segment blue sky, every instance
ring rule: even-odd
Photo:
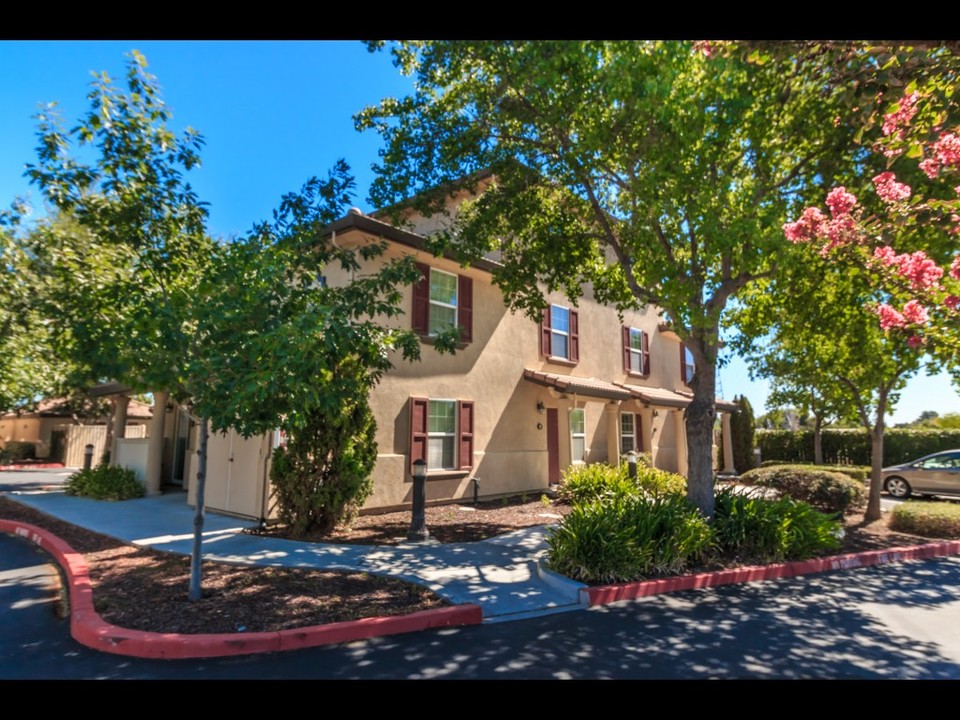
[[[56,101],[68,125],[87,108],[86,98],[92,71],[104,71],[121,81],[126,53],[135,48],[147,57],[150,71],[157,76],[177,131],[191,125],[206,138],[201,167],[189,174],[198,195],[210,204],[209,229],[214,236],[228,237],[244,233],[257,221],[268,218],[282,194],[298,188],[310,175],[324,175],[339,157],[347,159],[357,179],[357,206],[366,212],[374,209],[365,201],[380,143],[377,134],[356,132],[351,115],[386,96],[400,96],[410,88],[410,80],[401,76],[385,53],[371,54],[357,41],[0,41],[0,205],[7,206],[15,197],[27,195],[36,206],[41,200],[23,176],[24,165],[33,160],[36,141],[34,119],[39,104]],[[891,421],[898,423],[914,419],[925,409],[942,413],[960,411],[960,398],[945,375],[920,376],[911,381]],[[724,397],[745,394],[759,413],[768,393],[766,383],[750,382],[745,364],[736,358],[719,372]]]

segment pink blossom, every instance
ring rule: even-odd
[[[930,319],[927,310],[916,300],[911,300],[904,305],[902,314],[903,318],[907,323],[919,325],[925,324]]]
[[[918,92],[913,92],[903,97],[899,102],[896,110],[885,115],[882,131],[886,137],[894,133],[897,139],[902,139],[904,134],[904,128],[908,126],[917,111],[916,104],[918,97]]]
[[[702,40],[693,42],[693,49],[702,53],[706,58],[710,58],[712,54],[716,51],[716,46],[715,42],[707,40]]]
[[[938,161],[945,166],[951,166],[960,165],[960,137],[952,133],[942,133],[940,137],[933,146]]]
[[[940,167],[939,161],[935,158],[927,158],[919,163],[920,168],[931,180],[937,177]]]
[[[949,273],[954,279],[960,280],[960,254],[954,258],[950,268]]]
[[[902,260],[898,263],[900,273],[908,279],[914,289],[929,289],[935,286],[943,274],[943,270],[922,251],[917,251],[912,254],[905,254],[901,256]]]
[[[831,190],[826,199],[826,204],[830,209],[831,213],[834,218],[848,214],[857,203],[857,199],[853,194],[846,192],[845,187],[841,186]]]
[[[910,335],[907,340],[907,345],[911,348],[915,349],[923,345],[924,341],[920,336],[916,335]]]
[[[960,296],[951,295],[945,298],[944,303],[950,310],[957,310],[958,306],[960,306]]]
[[[832,250],[837,247],[857,243],[862,239],[862,235],[853,217],[847,214],[835,218],[826,223],[823,228],[823,234],[828,238],[829,242],[825,244],[820,253],[824,257]]]
[[[873,178],[873,182],[876,187],[878,196],[885,202],[890,203],[908,199],[911,194],[911,189],[909,185],[897,181],[894,173],[888,171],[880,174]]]
[[[895,264],[898,257],[892,247],[888,246],[874,248],[874,258],[880,261],[883,265],[888,266]]]
[[[783,225],[783,230],[787,238],[794,243],[809,241],[815,238],[820,232],[822,225],[826,221],[826,217],[818,208],[812,207],[808,207],[804,211],[800,218],[795,223],[787,223]]]
[[[886,330],[905,327],[906,323],[904,316],[890,305],[884,304],[880,304],[874,308],[874,312],[878,315],[881,329]]]

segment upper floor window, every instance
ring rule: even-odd
[[[543,311],[541,326],[541,354],[551,359],[567,360],[572,363],[579,362],[579,348],[578,315],[577,311],[563,306],[551,305]]]
[[[629,374],[647,376],[650,372],[650,363],[649,340],[647,333],[636,328],[623,327],[623,348],[624,368]]]
[[[412,329],[424,336],[429,337],[454,327],[459,327],[461,342],[468,343],[472,341],[472,278],[432,268],[424,264],[416,263],[422,275],[422,279],[413,286]]]
[[[681,366],[681,378],[684,384],[689,385],[692,381],[695,371],[695,362],[692,351],[682,342],[680,346]]]

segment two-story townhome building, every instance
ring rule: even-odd
[[[328,228],[330,238],[345,247],[382,240],[389,242],[388,256],[413,254],[421,272],[421,281],[404,290],[407,313],[395,321],[409,324],[424,339],[419,363],[396,362],[369,397],[377,423],[378,458],[373,475],[373,491],[363,510],[393,510],[412,502],[412,461],[423,458],[427,463],[427,502],[455,501],[478,494],[481,498],[544,490],[560,481],[563,470],[570,465],[602,461],[616,464],[629,451],[649,453],[655,466],[684,474],[687,467],[683,411],[692,396],[685,383],[692,374],[691,362],[678,337],[663,324],[655,307],[623,314],[593,301],[588,292],[575,306],[558,293],[544,296],[548,305],[539,322],[508,310],[499,289],[491,282],[496,260],[482,260],[465,269],[450,258],[433,256],[424,249],[424,237],[434,228],[432,219],[415,218],[403,229],[355,209]],[[246,440],[232,434],[211,437],[207,497],[208,508],[256,517],[268,516],[268,464],[275,437]],[[431,344],[431,335],[452,325],[461,326],[462,345],[454,355],[438,353]],[[342,271],[332,269],[325,282],[334,286],[352,280]],[[734,404],[717,400],[729,439],[728,415]],[[723,468],[733,465],[729,443],[725,442]],[[189,484],[196,471],[185,472]]]

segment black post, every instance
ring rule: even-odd
[[[426,460],[418,459],[413,462],[413,502],[411,526],[407,536],[408,541],[423,541],[429,538],[429,533],[426,527],[425,518],[426,495],[425,490],[425,482],[427,467]]]
[[[92,465],[92,459],[94,452],[94,444],[87,444],[85,447],[83,465],[83,470],[90,470]]]
[[[629,451],[627,454],[628,470],[628,474],[631,479],[636,479],[637,475],[637,465],[638,457],[636,451]]]

